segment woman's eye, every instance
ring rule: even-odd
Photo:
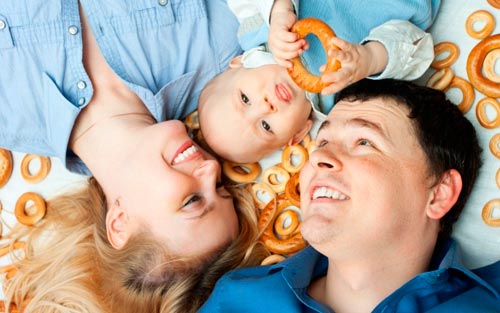
[[[261,123],[264,130],[268,132],[271,132],[271,127],[267,122],[263,120]]]
[[[249,105],[250,105],[250,101],[248,97],[243,93],[241,93],[241,101],[246,104]]]
[[[198,195],[193,195],[192,197],[188,199],[188,200],[184,205],[184,207],[188,206],[196,202],[201,200],[201,197]]]
[[[221,197],[227,199],[232,198],[232,196],[230,192],[226,189],[224,184],[221,182],[217,182],[216,186],[216,190]]]

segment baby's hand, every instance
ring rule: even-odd
[[[369,42],[363,45],[356,44],[352,44],[337,37],[333,37],[329,42],[339,48],[339,50],[331,49],[327,52],[329,57],[339,60],[341,67],[338,71],[323,74],[322,79],[325,83],[331,83],[321,91],[322,95],[332,94],[336,93],[350,84],[358,81],[371,75],[381,72],[385,69],[387,62],[387,53],[384,46],[378,42]],[[324,72],[325,64],[319,70]]]
[[[297,18],[293,12],[289,10],[277,11],[272,13],[269,35],[269,47],[277,63],[282,66],[289,68],[293,67],[290,60],[300,55],[308,46],[305,39],[300,39],[297,34],[290,31],[292,25],[296,22]]]

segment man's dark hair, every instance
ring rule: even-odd
[[[406,106],[410,112],[408,116],[413,122],[415,132],[427,158],[431,175],[438,180],[445,171],[455,169],[460,173],[462,180],[462,190],[455,204],[447,214],[440,220],[441,234],[450,235],[454,223],[458,218],[470,194],[482,163],[480,157],[481,151],[475,129],[469,120],[464,116],[457,106],[447,99],[444,92],[423,86],[419,86],[411,82],[390,79],[378,80],[365,79],[347,87],[336,95],[335,103],[341,100],[348,101],[365,101],[375,98],[391,99],[398,103]]]

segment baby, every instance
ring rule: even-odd
[[[256,162],[285,145],[297,144],[307,135],[313,124],[314,111],[320,116],[330,111],[333,98],[324,98],[352,83],[366,77],[377,79],[390,77],[409,80],[417,78],[425,72],[433,58],[433,44],[430,35],[408,21],[393,18],[410,18],[405,14],[397,15],[399,2],[405,7],[404,1],[391,1],[391,12],[387,15],[388,22],[374,28],[367,22],[358,21],[347,26],[350,32],[342,31],[348,23],[346,19],[337,18],[338,10],[331,10],[330,19],[324,15],[323,1],[302,2],[301,11],[297,10],[298,4],[289,0],[276,0],[273,6],[264,6],[265,1],[229,1],[229,5],[240,21],[239,40],[246,52],[231,61],[228,69],[217,76],[205,87],[199,98],[198,111],[201,132],[208,146],[222,158],[239,163]],[[339,37],[332,38],[331,42],[341,49],[327,51],[328,56],[338,59],[342,66],[339,71],[323,75],[323,81],[331,84],[322,90],[321,95],[307,93],[299,88],[288,75],[287,68],[291,66],[290,59],[300,54],[310,67],[325,57],[321,46],[317,47],[314,41],[301,39],[289,30],[297,19],[297,12],[310,10],[309,5],[315,6],[314,11],[334,29]],[[261,44],[254,39],[262,36],[262,29],[267,30],[266,16],[270,16],[268,43],[252,48],[248,45]],[[377,11],[367,5],[365,9],[378,18],[373,23],[378,23],[384,10],[379,5]],[[429,27],[434,14],[426,14],[427,21],[420,20],[420,27]],[[255,20],[260,17],[262,25],[254,28]],[[272,10],[269,15],[260,13],[266,8]],[[348,6],[341,16],[349,15]],[[415,5],[416,12],[422,12],[422,8]],[[427,0],[422,6],[432,7]],[[360,14],[360,8],[356,7],[356,14]],[[249,16],[249,12],[256,12],[254,16]],[[355,41],[362,44],[349,43]],[[365,30],[369,32],[367,38]]]

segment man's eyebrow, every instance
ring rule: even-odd
[[[322,129],[326,128],[330,125],[330,121],[326,120],[323,122],[322,123],[318,129],[317,133],[319,133]]]
[[[390,139],[390,137],[386,132],[382,126],[378,123],[364,119],[365,118],[354,118],[348,120],[344,122],[345,125],[349,127],[355,127],[368,128],[373,130],[383,137],[389,139]],[[327,120],[325,120],[320,126],[318,129],[317,133],[319,133],[322,129],[326,129],[327,128],[331,125],[331,121]]]
[[[382,126],[378,123],[364,119],[365,118],[355,118],[348,120],[344,123],[348,126],[355,127],[368,128],[373,130],[383,137],[388,138],[390,138]]]

